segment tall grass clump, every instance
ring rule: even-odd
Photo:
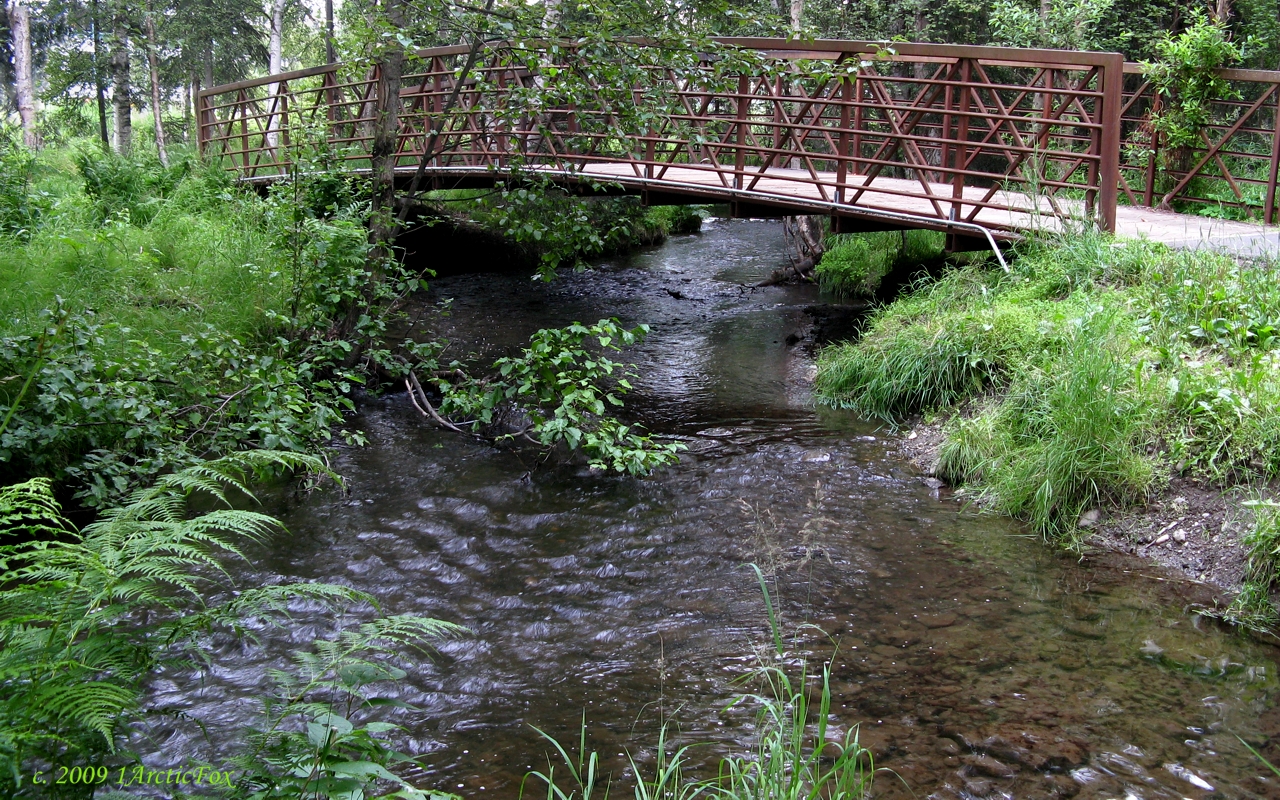
[[[894,423],[918,411],[952,413],[938,457],[937,474],[980,495],[988,507],[1027,520],[1045,536],[1073,547],[1078,541],[1076,522],[1086,509],[1139,502],[1157,485],[1173,451],[1203,459],[1234,436],[1272,442],[1272,416],[1244,412],[1245,396],[1275,396],[1256,364],[1261,356],[1223,358],[1204,351],[1204,313],[1192,311],[1205,280],[1218,283],[1207,295],[1222,298],[1219,255],[1177,253],[1145,242],[1119,242],[1087,232],[1068,241],[1032,240],[1022,244],[1009,274],[968,265],[916,286],[910,294],[875,312],[859,341],[830,347],[819,357],[818,394],[823,401]],[[1239,348],[1267,331],[1261,322],[1269,313],[1242,314],[1238,307],[1231,315],[1256,319],[1253,336],[1230,329],[1220,320],[1222,346]],[[1197,388],[1192,373],[1204,384],[1213,362],[1236,382],[1253,380],[1253,386]],[[1259,288],[1244,292],[1261,301],[1268,294]],[[1237,463],[1243,449],[1228,443]],[[1210,436],[1210,419],[1219,425]]]
[[[1084,511],[1104,504],[1124,505],[1144,498],[1156,476],[1153,466],[1140,448],[1147,429],[1149,405],[1141,382],[1135,377],[1126,336],[1113,314],[1098,309],[1072,330],[1064,350],[1044,367],[1029,370],[1008,388],[1000,404],[967,420],[957,420],[939,454],[939,474],[956,483],[977,483],[996,510],[1030,521],[1044,535],[1073,546],[1077,520]]]
[[[867,296],[874,293],[883,279],[896,267],[902,265],[917,266],[941,258],[946,237],[942,234],[924,229],[898,232],[880,232],[836,235],[829,239],[826,250],[814,272],[823,290],[841,297]]]
[[[1225,617],[1239,624],[1258,629],[1272,628],[1280,619],[1280,614],[1271,601],[1271,593],[1280,577],[1280,503],[1255,491],[1243,505],[1251,518],[1249,527],[1241,539],[1249,554],[1243,583],[1240,592],[1226,612]]]
[[[1053,338],[1040,322],[1051,312],[1041,303],[1016,304],[996,302],[990,289],[999,286],[1000,277],[976,266],[953,271],[938,280],[920,284],[910,296],[872,313],[860,341],[827,347],[820,355],[816,387],[819,397],[829,404],[848,408],[866,416],[892,422],[911,411],[944,407],[965,400],[1007,380],[1010,373],[1038,357],[1040,351],[1054,346]]]

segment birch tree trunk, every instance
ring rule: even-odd
[[[34,91],[30,29],[30,11],[25,0],[9,0],[7,7],[8,19],[11,34],[15,79],[15,96],[22,127],[24,144],[29,148],[35,149],[40,146],[40,138],[36,128]]]
[[[166,167],[170,166],[163,123],[163,116],[157,48],[157,40],[151,3],[147,3],[145,23],[147,39],[146,53],[149,71],[152,110],[155,124],[155,142],[160,162]]]
[[[268,43],[268,75],[275,75],[283,72],[283,30],[285,10],[288,0],[273,0]],[[278,146],[279,130],[282,126],[278,115],[282,109],[282,104],[278,96],[281,84],[272,82],[268,87],[268,96],[266,100],[266,111],[269,115],[267,122],[267,142],[274,154],[273,158],[277,163],[281,161],[279,154],[274,152]]]
[[[115,146],[118,153],[126,155],[130,152],[132,139],[131,116],[132,107],[130,73],[129,37],[122,0],[118,0],[113,8],[111,53],[110,62],[112,77],[112,98],[114,109],[115,135]]]

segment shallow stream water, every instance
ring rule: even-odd
[[[750,709],[724,710],[769,634],[751,560],[768,572],[786,632],[812,622],[831,638],[806,634],[802,645],[814,663],[833,657],[834,721],[843,731],[854,724],[877,758],[876,796],[953,798],[1074,796],[1083,798],[1280,797],[1280,785],[1237,740],[1238,735],[1277,758],[1276,653],[1194,614],[1195,588],[1137,562],[1079,560],[1054,552],[1013,522],[976,513],[926,485],[881,429],[841,413],[815,408],[811,400],[813,306],[823,302],[812,287],[745,288],[786,260],[778,223],[712,220],[701,233],[543,285],[520,275],[475,274],[436,280],[423,307],[453,297],[450,315],[433,324],[457,357],[507,355],[537,328],[613,316],[653,326],[649,340],[629,353],[641,375],[626,412],[655,431],[680,437],[690,446],[679,465],[644,479],[595,474],[431,429],[400,394],[369,402],[357,422],[370,446],[342,450],[334,465],[350,481],[348,494],[316,493],[278,508],[290,530],[232,576],[243,586],[296,578],[345,583],[374,594],[388,613],[422,613],[464,624],[473,631],[412,664],[408,678],[391,694],[422,709],[396,718],[407,730],[405,748],[426,755],[414,782],[472,797],[514,798],[528,768],[545,768],[547,747],[532,726],[573,742],[585,715],[589,742],[621,776],[624,752],[651,749],[660,717],[674,718],[684,740],[710,742],[696,757],[704,763],[750,738]],[[269,684],[262,667],[279,663],[286,649],[332,633],[334,620],[300,606],[288,632],[263,632],[265,647],[226,643],[205,674],[160,682],[155,697],[224,732],[244,724]],[[190,727],[155,731],[156,765],[205,748]]]

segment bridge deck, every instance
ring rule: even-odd
[[[866,188],[855,204],[838,202],[829,188],[835,184],[835,173],[819,173],[817,182],[808,170],[781,168],[747,172],[746,179],[753,189],[734,189],[722,171],[670,165],[649,177],[641,164],[606,162],[587,164],[580,170],[586,178],[620,186],[630,193],[654,193],[669,201],[724,203],[738,201],[754,210],[831,215],[875,222],[879,211],[921,217],[920,226],[946,231],[945,215],[955,202],[952,185],[877,176],[869,180],[862,176],[846,176],[846,197],[852,197],[853,188]],[[1117,207],[1115,236],[1126,238],[1143,238],[1186,249],[1219,249],[1248,256],[1280,253],[1280,227],[1123,205]],[[1013,239],[1030,230],[1062,231],[1065,217],[1083,217],[1083,204],[1075,200],[1040,198],[1036,205],[1027,193],[998,191],[973,218],[974,222],[988,228],[1000,239]],[[450,177],[489,181],[496,177],[492,171],[465,168],[431,171],[441,185],[448,185]],[[958,200],[958,218],[967,218],[985,199],[988,189],[967,186]],[[406,178],[413,171],[405,169],[400,174]]]

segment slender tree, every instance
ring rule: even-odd
[[[268,75],[275,75],[283,72],[283,47],[285,15],[289,0],[271,0],[270,26],[268,40]],[[278,115],[283,106],[278,96],[281,84],[273,83],[268,85],[267,113],[271,114],[268,120],[268,144],[273,149],[278,146],[278,131],[281,126],[281,121]]]
[[[112,9],[112,30],[110,63],[112,82],[112,99],[114,110],[115,147],[117,152],[123,155],[130,153],[132,141],[131,113],[132,109],[131,84],[131,62],[129,49],[130,41],[126,6],[122,0],[116,0]]]
[[[169,164],[163,120],[163,106],[161,94],[160,73],[158,54],[158,45],[153,4],[148,0],[144,22],[146,35],[146,54],[148,65],[150,83],[152,112],[154,117],[155,142],[159,159],[166,168]]]
[[[100,0],[92,0],[92,14],[91,18],[93,53],[92,66],[101,142],[104,149],[110,148],[110,142],[107,119],[106,104],[106,89],[102,66],[101,17],[101,11]]]
[[[12,40],[15,96],[26,146],[34,149],[40,145],[40,137],[36,129],[35,110],[35,98],[32,59],[30,10],[25,0],[10,0],[7,4],[7,14]]]

